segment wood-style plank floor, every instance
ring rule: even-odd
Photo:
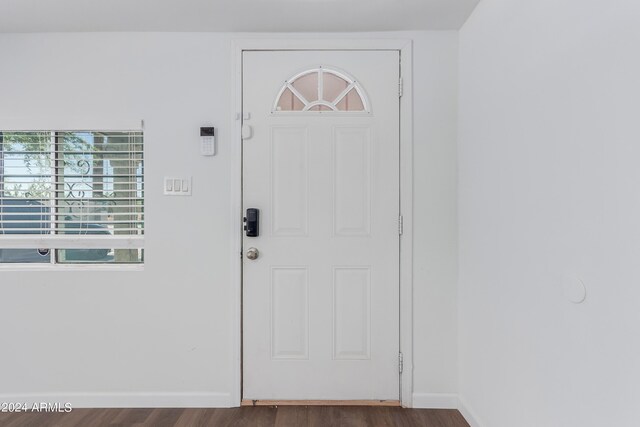
[[[457,410],[408,409],[387,407],[342,407],[320,406],[281,406],[279,407],[252,407],[208,409],[75,409],[68,413],[0,413],[0,426],[5,427],[155,427],[232,427],[366,427],[470,427]]]

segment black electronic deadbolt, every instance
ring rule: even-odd
[[[245,222],[244,228],[247,237],[259,237],[259,209],[255,208],[248,208],[246,211],[246,216],[244,219],[244,224]]]

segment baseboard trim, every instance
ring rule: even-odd
[[[458,398],[458,409],[463,416],[471,427],[484,427],[485,425],[479,419],[475,413],[463,397],[459,395]]]
[[[463,397],[454,393],[413,393],[413,408],[430,409],[457,409],[466,420],[470,427],[484,427],[484,425],[479,419]]]
[[[438,409],[458,409],[458,395],[453,393],[413,393],[413,408]]]
[[[373,406],[396,407],[402,406],[398,400],[259,400],[243,399],[240,406]]]
[[[0,394],[0,402],[8,402],[25,404],[30,407],[35,403],[61,403],[59,404],[71,403],[72,408],[214,408],[236,407],[238,403],[232,402],[231,393],[199,392],[183,393],[82,393]],[[456,394],[436,393],[416,393],[412,394],[413,402],[412,408],[444,409],[458,409],[471,427],[484,427],[484,425],[463,397]],[[400,406],[398,401],[377,401],[373,406]],[[255,405],[266,404],[272,404],[272,402],[261,401]],[[363,401],[359,404],[371,405],[372,401]],[[276,404],[282,405],[287,403],[280,401]],[[354,400],[344,404],[355,404]],[[315,404],[329,404],[326,401]],[[245,400],[244,405],[252,404]],[[310,401],[302,404],[314,404]],[[297,405],[302,403],[298,400]],[[335,400],[332,404],[336,404]]]
[[[187,392],[183,393],[78,393],[24,394],[0,394],[0,402],[25,403],[28,407],[36,403],[71,403],[72,408],[165,408],[169,407],[176,408],[211,408],[234,407],[237,403],[232,402],[230,393],[200,392]]]

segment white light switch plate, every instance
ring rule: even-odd
[[[191,196],[192,192],[192,177],[164,177],[164,195],[175,196]]]

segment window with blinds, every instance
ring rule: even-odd
[[[82,131],[40,131],[36,132],[0,132],[0,263],[142,263],[144,259],[144,184],[143,133],[138,131],[116,132]]]

